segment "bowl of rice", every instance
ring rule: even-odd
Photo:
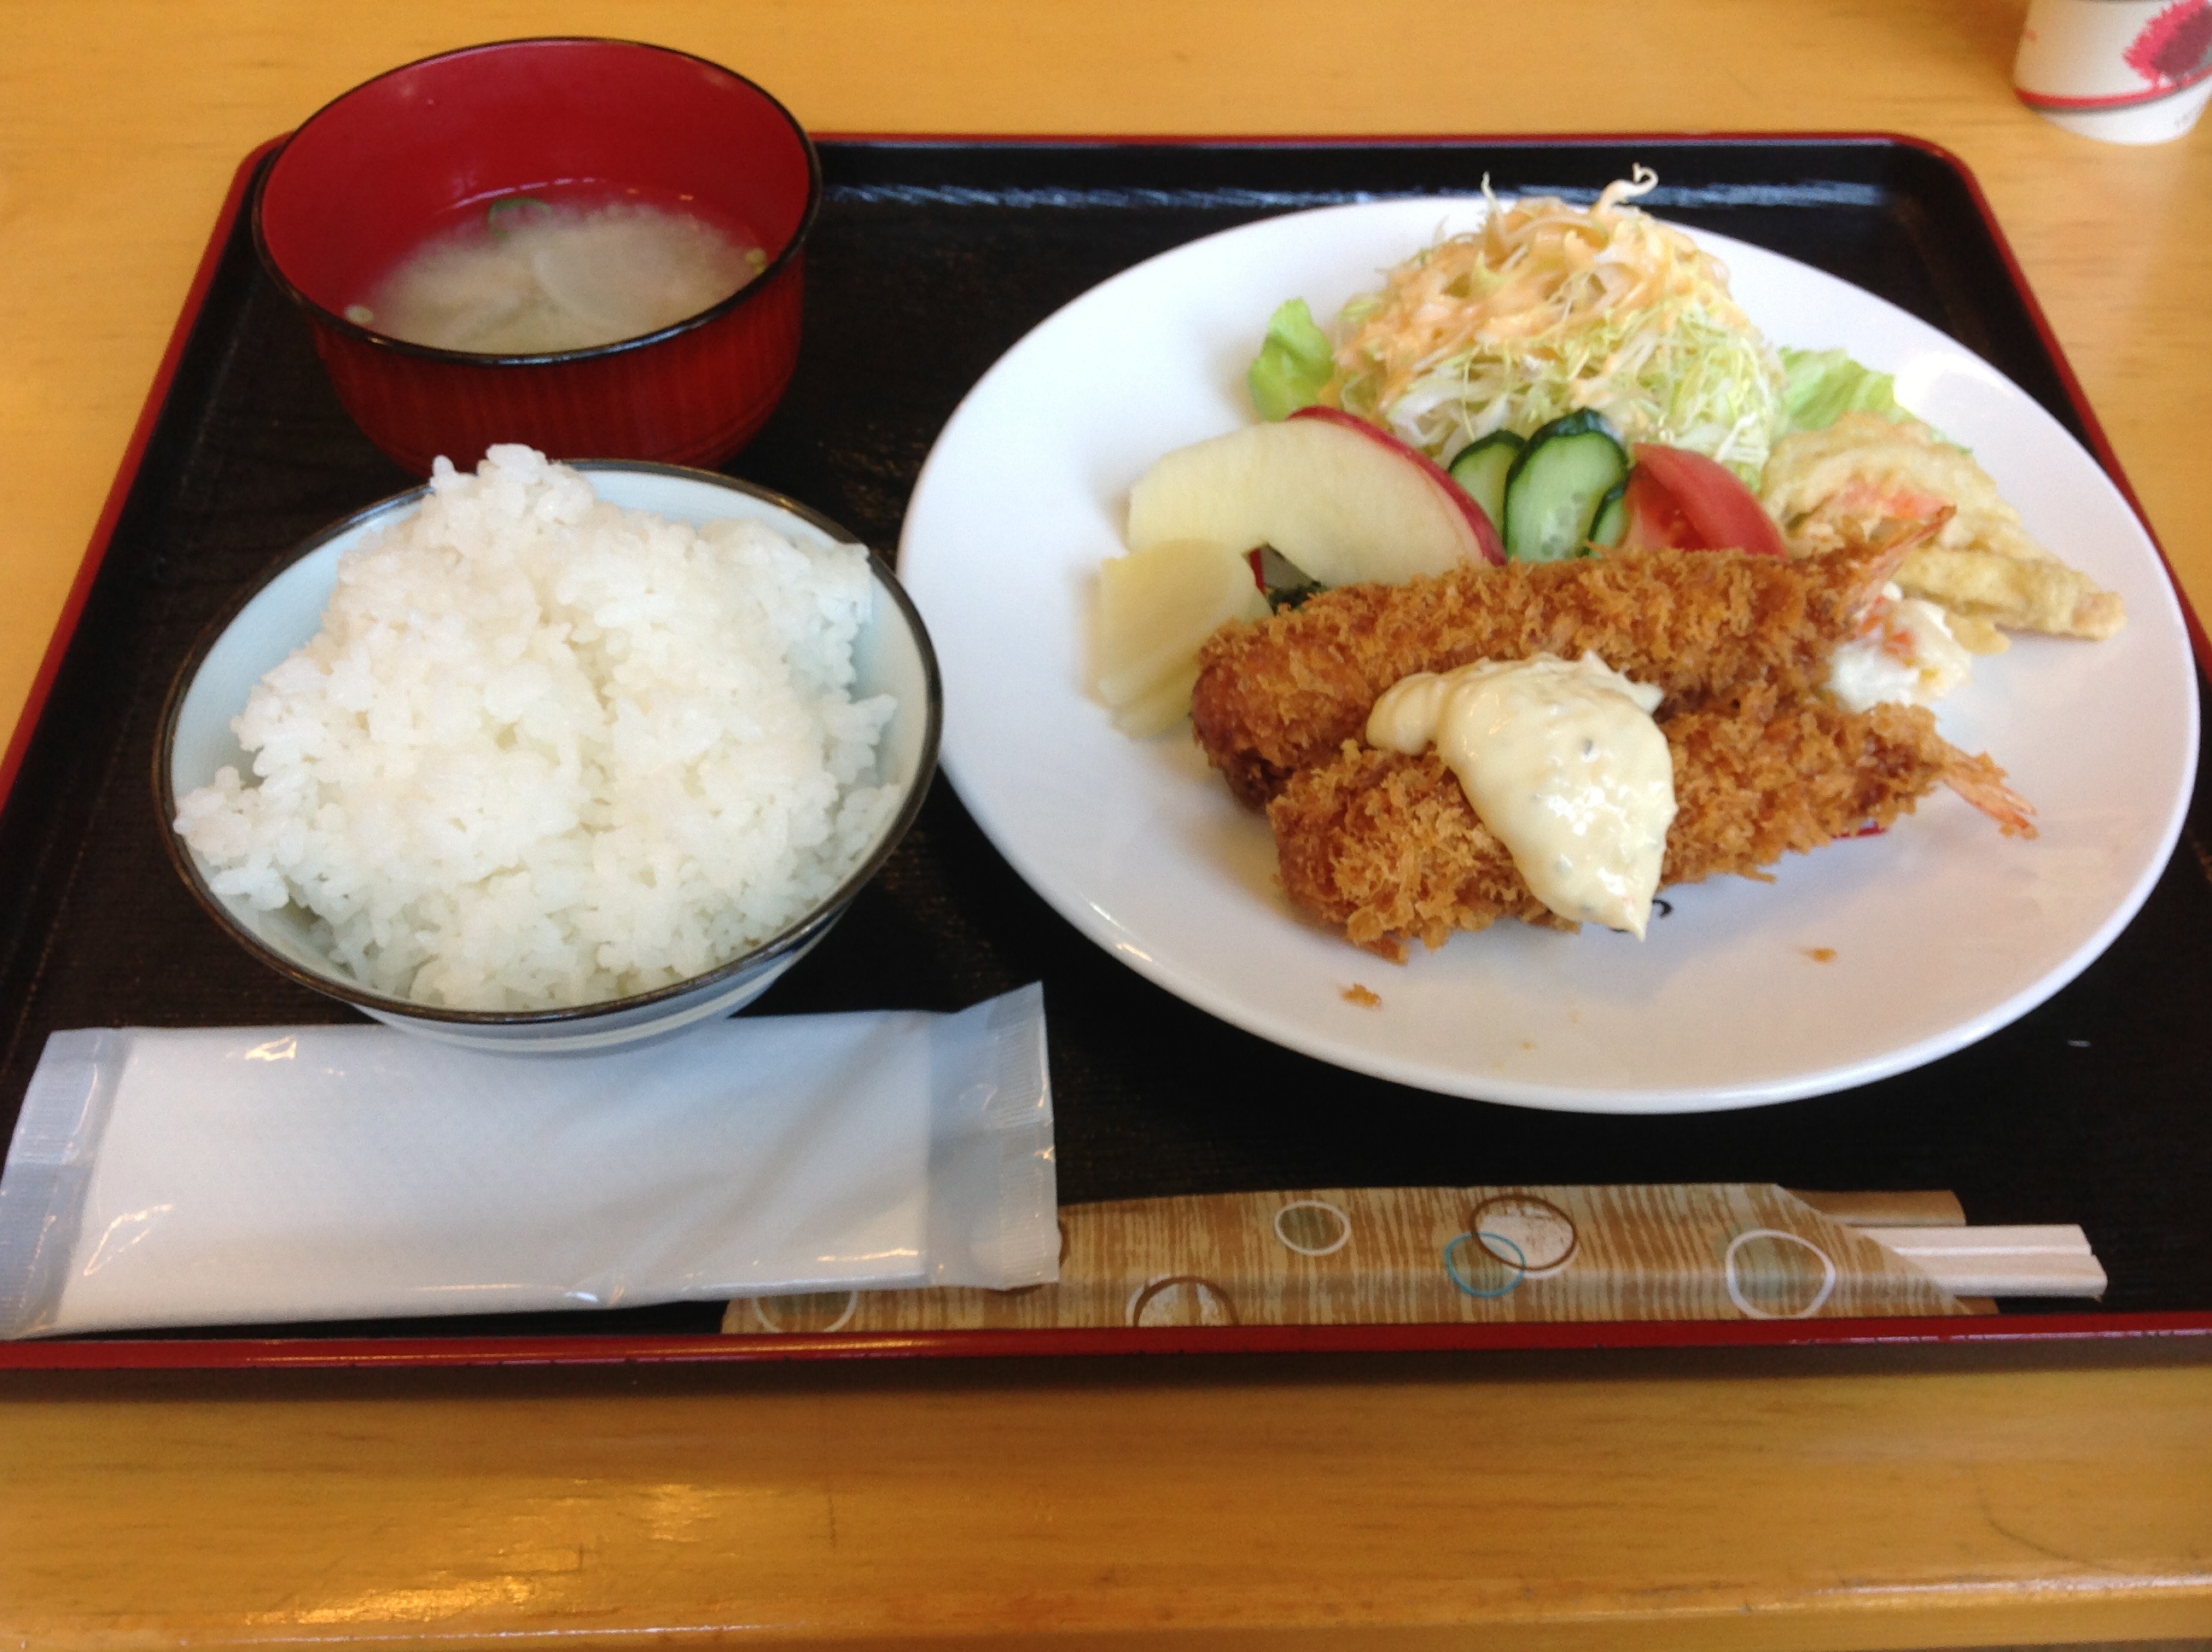
[[[555,465],[525,446],[495,446],[474,474],[439,461],[429,485],[378,503],[313,538],[210,631],[180,671],[164,712],[155,781],[172,856],[187,887],[217,924],[273,969],[392,1025],[450,1042],[508,1051],[586,1051],[672,1033],[748,1004],[820,939],[911,825],[933,773],[943,708],[936,662],[920,617],[887,566],[824,518],[765,490],[715,474],[628,461]]]

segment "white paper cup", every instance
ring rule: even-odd
[[[2059,126],[2107,142],[2142,144],[2166,142],[2191,130],[2212,94],[2212,0],[2031,0],[2014,68],[2014,88],[2023,102]]]

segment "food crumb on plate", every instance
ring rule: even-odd
[[[1826,963],[1833,962],[1838,955],[1833,947],[1820,946],[1798,949],[1806,956],[1815,963]]]
[[[1380,996],[1361,983],[1354,982],[1344,990],[1341,996],[1347,1002],[1370,1008],[1379,1007],[1382,1002]]]

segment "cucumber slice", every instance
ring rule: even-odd
[[[1507,475],[1526,445],[1523,437],[1503,428],[1482,437],[1458,453],[1449,468],[1452,478],[1484,508],[1493,526],[1502,530],[1503,506]]]
[[[1626,477],[1607,491],[1601,500],[1593,518],[1589,539],[1593,545],[1610,550],[1619,544],[1626,528],[1626,511],[1625,498],[1627,483]]]
[[[1553,421],[1534,432],[1511,468],[1506,481],[1501,531],[1509,557],[1531,562],[1565,560],[1585,554],[1595,517],[1607,493],[1625,481],[1630,466],[1629,456],[1600,415],[1586,410]]]

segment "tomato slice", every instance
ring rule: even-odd
[[[1624,501],[1629,518],[1623,542],[1648,547],[1669,546],[1683,549],[1740,549],[1750,553],[1783,557],[1787,554],[1778,530],[1746,485],[1723,465],[1698,453],[1656,444],[1636,444],[1632,451],[1635,467]]]
[[[1695,531],[1674,496],[1648,467],[1639,463],[1631,471],[1622,500],[1626,520],[1620,543],[1626,550],[1698,549]]]

